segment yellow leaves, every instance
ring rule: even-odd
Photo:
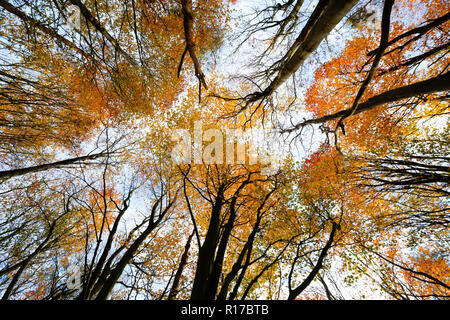
[[[391,281],[391,285],[398,288],[405,287],[410,295],[418,297],[422,299],[444,299],[449,295],[450,290],[441,283],[448,284],[450,281],[450,267],[446,259],[446,254],[441,250],[435,250],[428,248],[419,248],[416,252],[402,257],[400,253],[392,252],[388,256],[390,260],[395,262],[398,266],[392,267],[391,271],[387,273],[387,280]]]
[[[172,129],[185,129],[191,138],[198,122],[204,131],[215,129],[226,137],[228,129],[257,128],[248,118],[266,121],[269,98],[246,114],[241,99],[233,99],[254,89],[247,84],[231,81],[214,72],[207,75],[208,91],[202,93],[202,102],[198,103],[198,82],[189,83],[193,68],[187,55],[179,78],[176,71],[185,47],[183,24],[179,1],[139,1],[132,2],[138,9],[134,12],[117,0],[110,8],[106,2],[98,2],[99,17],[114,11],[109,20],[102,19],[105,27],[118,37],[121,47],[139,62],[132,67],[105,38],[93,36],[92,43],[83,39],[98,34],[84,26],[78,42],[100,61],[99,67],[81,63],[66,47],[62,49],[53,42],[24,44],[27,54],[20,58],[23,68],[29,68],[40,86],[12,97],[21,102],[11,107],[8,99],[0,101],[2,119],[31,121],[33,128],[9,126],[4,134],[35,134],[35,140],[27,139],[35,157],[49,144],[54,156],[58,153],[52,139],[60,139],[58,146],[72,146],[77,142],[87,142],[90,133],[100,125],[120,126],[118,130],[132,133],[125,139],[132,146],[117,157],[111,158],[117,167],[106,171],[104,184],[93,189],[86,179],[81,182],[80,190],[74,193],[69,215],[57,233],[65,237],[57,243],[57,250],[63,251],[60,262],[65,265],[80,252],[90,254],[90,247],[101,244],[116,220],[124,196],[118,172],[132,176],[133,182],[146,192],[160,192],[162,183],[169,186],[170,197],[177,194],[177,202],[162,228],[152,233],[139,249],[134,261],[145,271],[144,281],[167,280],[176,268],[186,237],[192,230],[191,209],[202,239],[211,225],[215,196],[224,189],[218,234],[224,234],[222,226],[231,221],[231,203],[237,199],[237,210],[223,267],[228,273],[260,217],[252,258],[264,254],[250,269],[245,282],[262,270],[283,250],[289,239],[295,238],[279,265],[271,265],[255,287],[271,294],[272,281],[277,281],[277,268],[294,258],[295,244],[312,257],[322,248],[331,230],[331,221],[341,223],[334,244],[343,250],[330,252],[326,259],[333,259],[355,243],[366,241],[377,248],[393,248],[385,252],[391,259],[401,254],[401,237],[406,237],[399,228],[389,229],[395,222],[409,218],[404,207],[441,209],[442,200],[425,200],[402,193],[387,196],[374,189],[364,189],[359,169],[368,166],[367,155],[386,156],[398,153],[399,141],[420,137],[420,121],[445,110],[447,106],[439,97],[430,96],[414,109],[406,104],[398,108],[381,107],[345,119],[346,136],[338,134],[338,142],[343,155],[327,144],[308,156],[297,171],[295,161],[288,161],[279,181],[262,173],[262,161],[250,164],[247,145],[244,164],[238,162],[238,149],[232,150],[232,162],[207,163],[204,159],[179,165],[174,163],[170,154],[177,142],[171,137]],[[378,47],[380,30],[366,30],[362,24],[343,51],[318,68],[306,96],[307,110],[317,117],[350,108],[374,58],[367,54]],[[400,64],[416,54],[444,41],[448,26],[444,25],[440,31],[431,32],[414,44],[408,44],[406,38],[395,45],[403,46],[385,55],[361,102],[379,94],[436,74],[449,62],[445,56],[433,66],[424,63],[410,70]],[[208,63],[208,52],[220,46],[227,16],[226,1],[195,1],[194,34],[200,60]],[[146,195],[136,196],[130,219],[123,222],[112,247],[129,248],[144,226],[132,234],[127,233],[128,222],[142,213],[146,218],[154,200]],[[448,271],[448,266],[432,252],[421,253],[404,262],[443,278],[440,270]],[[273,102],[283,104],[277,111],[288,114],[298,98],[288,89],[273,98]],[[396,7],[421,8],[426,17],[438,16],[434,9],[420,1],[399,1]],[[52,200],[58,190],[49,186],[50,197],[21,199],[16,206],[31,207]],[[400,35],[414,25],[400,19],[391,24],[391,38]],[[189,144],[203,149],[222,138],[213,134]],[[42,193],[39,182],[34,182],[25,190],[33,195]],[[28,219],[43,226],[43,217],[33,212]],[[98,166],[81,171],[70,170],[80,175],[95,173]],[[261,204],[277,182],[277,189],[261,208]],[[221,145],[213,154],[226,154],[227,146]],[[335,129],[336,119],[321,129]],[[2,87],[3,92],[18,89],[10,85]],[[65,208],[57,204],[52,209],[57,213]],[[11,69],[14,76],[22,76],[21,70]],[[250,172],[254,172],[248,184],[242,187]],[[37,288],[30,296],[39,296],[41,288]],[[211,94],[217,94],[228,99],[214,99]],[[20,241],[13,253],[21,253]],[[440,10],[449,5],[439,1]],[[420,287],[412,277],[410,285]],[[26,32],[18,26],[15,34]],[[31,230],[20,239],[30,238]],[[93,7],[94,1],[87,1],[86,6]],[[125,293],[120,291],[115,297],[124,297]],[[302,239],[311,239],[304,247]],[[274,44],[271,38],[264,45]],[[295,278],[304,275],[296,271]],[[37,34],[38,40],[47,38]],[[323,298],[317,294],[309,298]],[[13,113],[22,115],[14,119]],[[192,263],[188,276],[192,276]],[[130,14],[137,14],[136,21]]]

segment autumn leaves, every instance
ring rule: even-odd
[[[449,296],[448,123],[449,1],[343,1],[339,0],[258,2],[252,19],[231,15],[228,1],[127,0],[33,1],[0,1],[0,191],[0,291],[4,299],[272,299],[331,298],[361,297],[352,279],[368,279],[390,299],[443,299]],[[214,68],[221,45],[238,45],[222,38],[234,32],[234,20],[248,24],[243,42],[251,41],[261,54],[247,61],[238,55],[244,74],[227,77]],[[66,286],[72,265],[79,269],[79,287]],[[383,15],[375,29],[370,18],[375,5]],[[337,32],[343,40],[343,51],[336,50],[332,40]],[[79,23],[67,24],[68,12],[74,8]],[[281,124],[276,115],[292,119]],[[304,138],[310,129],[312,140]]]

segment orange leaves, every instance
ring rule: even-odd
[[[344,190],[342,171],[343,170],[341,160],[338,154],[328,147],[323,146],[317,151],[312,154],[304,161],[301,172],[297,173],[299,177],[299,184],[298,186],[302,191],[303,196],[310,201],[316,198],[320,198],[333,200],[337,200],[344,196]]]
[[[369,33],[366,29],[361,28],[356,36],[347,42],[345,49],[336,57],[316,70],[314,80],[306,95],[306,107],[316,118],[350,108],[358,91],[367,75],[373,59],[373,50],[377,48],[380,35],[379,29]],[[374,78],[364,93],[361,102],[387,91],[435,76],[444,71],[449,59],[443,54],[431,55],[415,62],[411,59],[441,45],[445,44],[445,30],[449,28],[444,26],[427,31],[425,35],[414,33],[395,42],[390,44],[386,50]],[[340,135],[339,143],[342,151],[363,153],[365,149],[371,149],[384,150],[388,147],[385,139],[397,137],[413,126],[416,119],[413,107],[406,105],[396,108],[379,107],[345,119],[346,135]],[[442,7],[439,15],[421,2],[417,1],[413,3],[399,2],[395,4],[396,12],[394,21],[390,24],[390,40],[395,39],[413,28],[427,23],[432,19],[439,17],[447,10]],[[423,17],[418,19],[415,14],[409,6],[415,7],[419,12],[423,13]],[[327,126],[332,130],[336,127],[337,120],[328,122]],[[427,69],[426,65],[433,66]]]
[[[394,250],[389,250],[388,255],[384,256],[385,262],[390,262],[383,269],[383,276],[384,288],[389,292],[395,296],[406,297],[411,297],[415,299],[433,300],[438,299],[447,299],[450,292],[449,286],[450,278],[450,267],[446,259],[447,255],[442,249],[421,248],[410,253],[403,254]]]
[[[148,47],[154,47],[148,54],[149,59],[145,61],[145,72],[149,72],[145,87],[148,91],[147,99],[151,100],[153,105],[150,110],[141,108],[136,110],[147,112],[170,106],[180,91],[183,78],[179,79],[176,74],[187,43],[184,38],[183,18],[181,12],[181,5],[179,1],[170,0],[160,2],[138,1],[141,12],[141,27],[142,37],[146,39]],[[223,35],[221,31],[226,22],[227,14],[227,1],[203,1],[196,1],[194,11],[193,40],[196,45],[200,60],[202,55],[219,46]],[[187,56],[183,64],[186,70],[192,71],[191,60]]]
[[[169,108],[183,89],[184,77],[178,78],[176,70],[185,47],[183,35],[183,20],[180,14],[180,1],[133,1],[133,4],[120,2],[106,3],[85,3],[86,7],[96,18],[108,15],[109,19],[100,18],[102,31],[94,24],[82,23],[80,31],[68,30],[64,37],[70,38],[72,31],[74,44],[84,50],[85,54],[94,58],[80,61],[77,52],[73,52],[48,34],[24,27],[22,23],[12,24],[4,35],[9,37],[8,47],[20,62],[21,70],[9,69],[13,76],[26,77],[19,91],[16,87],[3,101],[3,94],[0,100],[2,120],[10,117],[14,125],[2,127],[6,137],[12,133],[29,147],[55,143],[66,146],[81,142],[101,123],[116,124],[132,115],[151,115]],[[201,52],[205,53],[220,44],[221,33],[227,14],[227,1],[198,1],[195,10],[195,40]],[[58,30],[61,20],[49,18],[44,24]],[[29,113],[31,125],[23,126],[24,113]],[[112,34],[118,39],[104,39],[105,32]],[[41,19],[42,12],[36,9],[36,19]],[[36,81],[36,85],[30,89],[28,80]],[[135,65],[128,63],[131,58],[140,62]],[[12,91],[2,85],[2,91]],[[33,42],[19,40],[34,38]],[[26,11],[35,11],[32,5]],[[115,14],[111,16],[109,10],[114,10]],[[62,8],[51,8],[56,12]],[[123,51],[130,59],[125,59]],[[22,119],[14,119],[19,114]]]
[[[418,273],[409,272],[403,269],[403,275],[410,290],[415,294],[419,296],[422,296],[426,299],[432,299],[438,296],[448,296],[450,293],[450,289],[446,288],[438,283],[434,283],[431,279],[420,275],[420,273],[426,274],[446,284],[450,284],[450,266],[445,258],[445,254],[439,251],[434,252],[428,249],[420,249],[417,256],[411,256],[403,263],[410,268]]]
[[[15,166],[48,160],[63,152],[96,147],[112,154],[55,170],[50,174],[35,175],[41,180],[8,181],[14,189],[4,212],[13,221],[20,218],[28,229],[18,230],[13,245],[3,241],[12,258],[6,262],[17,263],[42,236],[41,232],[61,211],[66,214],[57,227],[49,249],[30,265],[30,272],[50,264],[52,256],[58,256],[57,267],[84,260],[84,270],[104,269],[98,285],[111,276],[110,290],[118,278],[123,288],[111,296],[117,298],[140,296],[163,299],[178,266],[187,236],[196,228],[191,255],[217,263],[209,269],[220,285],[239,285],[236,276],[243,272],[236,298],[241,298],[246,286],[255,284],[248,298],[260,293],[275,298],[275,287],[284,285],[291,266],[293,283],[300,281],[316,261],[325,268],[344,258],[349,249],[357,259],[367,254],[369,263],[373,258],[359,244],[386,252],[390,259],[405,257],[401,262],[419,271],[448,281],[449,263],[436,249],[420,250],[427,241],[410,236],[403,226],[436,226],[447,218],[440,209],[447,203],[432,190],[442,181],[422,187],[401,187],[390,193],[369,187],[367,180],[401,177],[404,167],[395,167],[395,174],[370,167],[370,157],[401,157],[407,154],[445,153],[445,138],[439,141],[440,148],[422,148],[412,140],[423,138],[421,120],[447,113],[447,102],[440,93],[417,98],[392,90],[430,77],[445,71],[449,62],[448,47],[423,59],[413,60],[448,41],[449,23],[421,34],[401,35],[449,12],[449,1],[395,1],[393,22],[390,27],[390,43],[375,74],[370,73],[381,32],[364,21],[371,13],[362,9],[351,28],[345,22],[338,31],[343,37],[331,36],[315,49],[327,28],[307,41],[293,40],[305,22],[316,30],[315,19],[299,0],[268,7],[255,16],[256,25],[248,27],[249,50],[261,54],[258,43],[271,48],[253,61],[242,61],[250,55],[235,56],[246,76],[224,79],[214,71],[205,76],[209,92],[202,92],[202,101],[197,103],[199,70],[208,71],[223,61],[220,48],[228,27],[228,4],[235,0],[193,1],[192,20],[179,0],[83,1],[97,22],[83,20],[79,31],[62,23],[61,1],[48,1],[43,9],[27,0],[22,8],[72,41],[70,45],[48,31],[33,30],[17,17],[11,19],[1,10],[0,19],[5,26],[0,35],[8,43],[3,47],[13,58],[0,72],[0,110],[2,146],[12,154],[0,154],[2,164]],[[267,173],[267,161],[288,157],[282,153],[286,144],[274,129],[276,118],[300,118],[296,104],[305,102],[306,110],[315,117],[332,116],[306,123],[321,123],[329,139],[297,166],[298,158],[286,160],[281,171]],[[301,102],[302,89],[281,86],[277,95],[272,91],[287,79],[302,64],[305,77],[316,67],[312,84]],[[352,115],[336,113],[352,106],[364,79],[372,79],[361,98],[361,103],[387,92],[393,99],[381,99]],[[441,293],[435,285],[421,281],[412,272],[395,271],[421,297]],[[53,269],[29,277],[33,286],[24,298],[42,298]],[[201,269],[205,266],[201,259],[187,263],[179,297],[188,297],[197,262]],[[337,132],[339,151],[329,144],[341,114],[347,133]],[[178,164],[174,151],[177,146],[191,153]],[[348,38],[342,53],[333,51],[334,40]],[[347,270],[353,274],[369,271],[370,263]],[[163,212],[167,201],[173,204],[161,220],[148,221]],[[261,93],[247,94],[267,82],[273,83]],[[396,107],[394,97],[413,97]],[[6,234],[17,226],[1,221]],[[304,298],[321,299],[325,296],[314,292]],[[238,274],[227,284],[227,274],[233,276],[233,263]],[[249,155],[261,145],[265,154]],[[259,29],[269,36],[258,42]],[[246,101],[261,102],[248,110]],[[259,72],[262,65],[271,65],[267,72]],[[425,236],[442,236],[434,229]],[[437,161],[431,160],[421,165],[436,166]],[[190,50],[180,64],[187,43]],[[283,57],[284,45],[293,45]],[[94,132],[105,128],[96,140]],[[313,51],[307,64],[302,60]],[[154,200],[162,192],[161,203]]]

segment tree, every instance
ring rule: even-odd
[[[0,293],[2,299],[83,300],[129,299],[190,300],[317,299],[371,298],[379,294],[388,299],[449,299],[449,119],[449,1],[363,0],[284,0],[252,3],[251,13],[242,1],[140,0],[107,0],[0,0]]]

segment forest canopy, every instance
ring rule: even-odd
[[[450,299],[450,72],[450,1],[444,0],[92,0],[0,0],[0,296],[2,300],[338,300],[350,299],[445,300]]]

